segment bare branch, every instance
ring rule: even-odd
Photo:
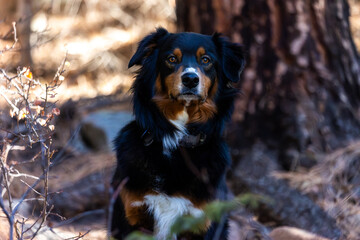
[[[66,240],[76,240],[84,238],[91,230],[89,230],[83,234],[79,233],[79,236],[74,237],[65,239]]]
[[[105,210],[103,209],[97,209],[95,210],[94,210],[83,212],[71,218],[61,222],[53,226],[52,228],[57,228],[66,225],[70,224],[80,219],[88,216],[94,214],[100,214],[105,213]]]
[[[0,88],[0,94],[6,101],[15,111],[16,114],[19,114],[20,111],[19,108],[14,105],[8,98],[4,93],[4,92],[2,88]]]
[[[28,174],[20,173],[20,172],[16,170],[16,171],[15,175],[14,173],[9,173],[10,176],[15,177],[20,177],[31,178],[37,180],[38,178],[38,177]]]
[[[121,191],[127,182],[128,180],[128,178],[125,178],[117,187],[114,192],[110,191],[111,196],[109,205],[108,210],[108,215],[107,224],[108,222],[107,235],[108,239],[112,238],[111,237],[111,233],[112,217],[113,210],[115,202]],[[112,188],[111,190],[113,190]]]
[[[13,240],[15,230],[16,238],[23,239],[25,233],[31,229],[35,228],[30,239],[34,239],[43,227],[47,219],[53,208],[48,206],[48,200],[49,192],[48,185],[50,168],[60,159],[61,153],[51,162],[52,157],[54,152],[51,148],[52,140],[51,136],[54,129],[50,127],[52,121],[56,115],[59,115],[59,111],[54,111],[55,103],[48,103],[48,97],[56,95],[55,91],[61,84],[64,79],[62,75],[64,72],[67,54],[66,54],[55,75],[52,84],[43,84],[39,81],[33,78],[32,74],[29,68],[22,68],[18,67],[16,75],[12,76],[8,75],[5,70],[0,68],[0,76],[1,84],[6,84],[6,87],[0,85],[0,94],[11,108],[13,113],[20,119],[24,119],[24,126],[25,130],[15,132],[7,129],[0,129],[2,131],[9,133],[12,137],[16,136],[27,144],[40,143],[41,151],[28,161],[22,161],[21,164],[32,162],[41,155],[41,163],[43,170],[42,175],[38,177],[28,174],[19,172],[15,167],[17,163],[11,163],[9,167],[7,156],[10,150],[24,150],[25,146],[15,145],[9,141],[4,140],[1,155],[0,167],[1,171],[0,178],[0,189],[2,194],[0,196],[0,206],[8,220],[10,227],[10,240]],[[25,220],[20,221],[15,219],[17,213],[21,204],[25,201],[32,201],[36,199],[27,197],[32,192],[34,192],[40,197],[35,200],[40,200],[42,204],[42,210],[38,218],[32,226],[25,230],[24,229]],[[27,188],[20,198],[18,202],[14,204],[10,190],[11,181],[16,178],[20,178],[20,181],[25,184]],[[37,104],[33,98],[33,85],[45,92],[45,105]],[[0,51],[0,54],[13,49],[18,41],[16,29],[16,24],[14,21],[13,26],[14,41],[12,45]],[[8,193],[9,209],[6,209],[3,196]],[[30,178],[36,181],[30,185],[21,178]],[[44,183],[41,190],[35,190],[36,186],[43,181]],[[84,235],[80,235],[72,239],[78,239]],[[15,95],[14,99],[10,98]]]
[[[23,183],[30,189],[35,193],[42,197],[44,197],[43,194],[42,194],[35,189],[27,183],[21,179],[19,180]],[[39,179],[38,177],[37,180]]]
[[[2,53],[12,50],[15,46],[18,41],[17,36],[16,26],[16,22],[13,22],[12,25],[13,27],[14,41],[12,45],[8,47],[8,46],[6,47],[2,50],[0,50],[0,54],[4,54]]]

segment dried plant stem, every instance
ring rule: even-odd
[[[16,27],[16,22],[13,22],[12,24],[13,28],[14,40],[13,44],[9,47],[5,47],[5,49],[1,50],[0,49],[0,54],[4,54],[2,53],[12,50],[15,46],[18,41]]]
[[[43,199],[44,197],[42,213],[41,214],[42,216],[40,224],[37,229],[33,235],[31,239],[34,239],[42,227],[48,215],[47,211],[48,197],[48,179],[49,165],[50,161],[48,151],[49,150],[47,147],[44,139],[42,139],[40,140],[41,146],[41,152],[43,165],[44,177],[44,192]]]
[[[113,211],[115,203],[116,200],[128,180],[128,178],[125,178],[119,185],[115,190],[113,189],[110,190],[110,196],[111,196],[109,205],[108,210],[108,214],[107,225],[108,223],[107,230],[107,235],[108,239],[111,239],[111,231],[112,219]]]
[[[8,98],[0,88],[0,94],[14,110],[18,115],[19,112],[19,108],[14,105]]]
[[[48,205],[49,187],[49,173],[50,169],[57,160],[57,158],[50,162],[54,151],[51,150],[52,142],[51,136],[55,126],[50,125],[55,116],[60,114],[59,110],[55,108],[55,103],[48,102],[48,96],[52,96],[56,95],[56,90],[61,84],[63,80],[63,76],[66,60],[66,55],[56,72],[56,73],[51,83],[43,84],[33,78],[29,68],[17,68],[17,74],[13,76],[9,76],[4,69],[0,69],[0,96],[3,97],[12,110],[13,116],[17,116],[19,120],[24,120],[23,123],[26,129],[16,132],[5,129],[0,130],[8,133],[9,139],[5,138],[2,142],[0,165],[1,172],[0,177],[0,208],[4,213],[8,220],[9,224],[9,239],[13,240],[15,236],[18,239],[29,238],[34,239],[43,228],[53,207]],[[40,143],[40,152],[33,156],[31,160],[25,162],[35,162],[36,159],[40,158],[42,169],[42,175],[38,177],[20,172],[12,166],[8,167],[8,154],[10,150],[24,150],[25,146],[14,146],[13,138],[24,140],[26,145],[31,145],[35,143]],[[19,208],[31,192],[37,193],[36,199],[42,203],[42,209],[40,215],[31,226],[24,229],[26,220],[20,221],[16,219]],[[30,177],[36,181],[32,184],[27,184],[24,180],[20,179],[27,187],[17,203],[15,204],[13,200],[10,185],[13,179],[20,177]],[[16,24],[14,21],[13,26],[14,41],[12,45],[0,51],[0,55],[14,48],[17,41]],[[39,88],[42,92],[38,95],[34,94],[33,87]],[[43,181],[42,190],[35,190],[36,186]],[[5,193],[7,193],[8,207],[4,204],[4,199]],[[76,239],[85,236],[81,234],[73,239]],[[30,233],[24,235],[31,230],[31,236]],[[45,94],[44,98],[41,94]],[[16,234],[14,237],[14,230]]]

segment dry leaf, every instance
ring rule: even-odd
[[[39,100],[35,100],[34,103],[35,106],[40,106],[41,105],[43,101]]]
[[[22,109],[21,109],[18,115],[18,120],[20,120],[25,119],[28,113],[28,111],[24,108]]]
[[[32,73],[29,68],[28,68],[24,74],[24,76],[30,79],[34,78],[33,77]]]
[[[59,114],[60,116],[60,110],[57,108],[53,108],[52,111],[53,114],[58,116]]]
[[[38,123],[42,126],[45,126],[46,124],[46,120],[41,118],[39,118],[35,121]]]

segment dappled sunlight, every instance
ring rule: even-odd
[[[45,1],[39,2],[35,15],[31,19],[31,31],[30,42],[33,47],[31,51],[33,62],[32,70],[36,78],[45,81],[55,72],[58,65],[67,53],[67,57],[70,64],[65,74],[66,82],[59,90],[63,100],[68,97],[90,97],[115,93],[120,88],[128,89],[132,82],[131,73],[127,68],[127,64],[131,55],[135,50],[137,42],[146,34],[161,26],[173,31],[175,18],[174,1],[162,0],[156,0],[146,1],[142,0],[130,1],[104,1],[94,0],[82,1],[74,0],[64,5],[59,1],[49,2]],[[11,53],[0,57],[0,66],[6,65],[11,72],[15,70],[19,63],[18,53]],[[73,91],[75,94],[66,94]],[[8,44],[12,43],[10,38]]]

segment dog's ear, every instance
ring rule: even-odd
[[[244,68],[246,62],[245,60],[243,46],[239,44],[230,42],[227,38],[221,37],[221,34],[215,33],[212,38],[217,48],[218,54],[220,59],[220,63],[223,72],[226,78],[232,82],[238,82],[240,79],[240,75]]]
[[[131,59],[128,65],[128,69],[129,68],[135,65],[142,65],[143,60],[153,52],[156,47],[158,47],[159,41],[169,34],[167,30],[163,28],[158,28],[156,31],[147,36],[140,42],[137,50]]]

